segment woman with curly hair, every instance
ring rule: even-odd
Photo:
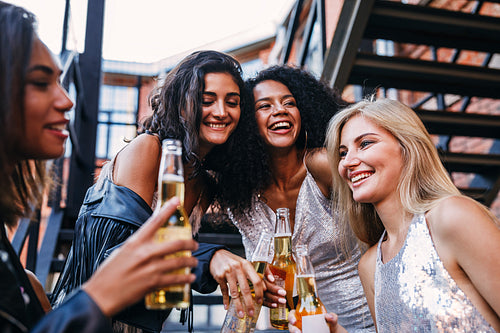
[[[174,138],[182,141],[185,191],[184,205],[195,236],[199,228],[201,218],[212,199],[212,177],[208,170],[215,170],[230,154],[241,125],[240,118],[246,107],[246,99],[240,64],[229,55],[215,51],[198,51],[184,58],[166,77],[149,99],[154,114],[143,122],[144,131],[124,147],[102,170],[98,180],[88,191],[75,227],[75,235],[71,250],[53,295],[53,302],[57,304],[74,288],[86,281],[96,268],[110,253],[130,236],[155,209],[157,198],[157,183],[161,154],[161,141],[167,138]],[[248,313],[253,313],[253,302],[247,280],[253,282],[257,298],[263,299],[263,283],[249,262],[231,253],[222,246],[202,243],[197,251],[192,254],[201,262],[194,271],[198,277],[191,288],[203,293],[213,292],[220,285],[225,304],[229,303],[229,291],[233,295],[238,294],[238,284],[243,291]],[[123,312],[114,319],[150,331],[160,331],[168,311],[147,311],[141,303],[133,308]],[[243,312],[243,305],[238,301],[235,307]],[[124,325],[117,323],[117,330]]]
[[[251,149],[251,154],[243,151],[232,166],[234,174],[221,174],[219,181],[221,188],[217,194],[220,203],[241,233],[247,256],[253,252],[261,232],[274,233],[275,211],[281,207],[289,207],[293,246],[307,243],[315,270],[319,295],[328,310],[338,314],[340,323],[352,331],[373,331],[373,324],[358,276],[356,267],[361,254],[353,234],[349,238],[349,245],[345,252],[341,246],[345,240],[339,236],[338,228],[339,222],[337,213],[330,204],[332,181],[331,170],[323,143],[328,122],[338,109],[342,101],[333,90],[304,70],[286,66],[274,66],[260,72],[256,77],[247,81],[247,87],[253,94],[254,118],[249,120],[246,127],[248,131],[245,149]],[[273,284],[268,284],[264,305],[277,308],[277,302],[283,302],[284,290]],[[230,184],[239,184],[236,189]]]
[[[329,125],[327,133],[327,147],[337,194],[335,200],[345,227],[353,230],[358,238],[370,247],[359,261],[360,276],[378,332],[500,332],[500,233],[499,222],[485,206],[460,194],[443,165],[431,138],[417,114],[409,107],[394,99],[362,100],[336,114]]]

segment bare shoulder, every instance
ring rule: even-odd
[[[122,150],[118,156],[118,158],[122,159],[131,160],[143,158],[147,158],[156,157],[160,154],[161,150],[161,144],[156,136],[152,135],[142,134],[135,138]],[[148,161],[146,160],[142,160],[141,163]]]
[[[143,198],[147,203],[151,205],[154,191],[156,186],[158,172],[161,154],[161,147],[158,138],[152,135],[142,134],[131,141],[118,155],[116,159],[113,174],[114,182],[118,185],[127,187],[135,192]]]
[[[328,160],[326,148],[316,148],[308,151],[306,157],[305,161],[307,168],[326,197],[329,197],[332,185],[332,177],[330,165]]]
[[[463,196],[452,196],[442,200],[425,215],[430,229],[436,236],[453,237],[461,233],[466,233],[471,228],[490,225],[494,228],[495,224],[492,214],[489,214],[486,208],[471,198]]]

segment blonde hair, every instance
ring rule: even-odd
[[[398,101],[387,99],[363,100],[337,113],[330,121],[327,132],[326,141],[328,156],[333,175],[334,205],[339,211],[342,221],[349,221],[349,225],[345,224],[345,229],[351,228],[360,240],[370,246],[377,243],[384,229],[382,224],[372,204],[358,203],[353,200],[351,191],[346,182],[342,179],[337,170],[340,160],[339,150],[340,142],[340,135],[344,125],[354,116],[360,115],[389,132],[394,136],[401,146],[402,156],[405,167],[402,171],[398,186],[401,202],[405,210],[412,214],[425,213],[443,199],[460,194],[440,160],[438,153],[428,133],[420,119],[412,109]]]

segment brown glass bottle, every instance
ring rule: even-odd
[[[158,209],[167,201],[174,196],[178,197],[181,203],[175,212],[164,225],[155,233],[155,242],[161,242],[179,239],[191,239],[192,235],[191,226],[189,222],[188,217],[183,207],[184,199],[184,183],[182,159],[182,148],[179,140],[169,139],[164,139],[162,145],[162,156],[158,181],[158,201],[156,209]],[[145,306],[149,309],[188,308],[190,303],[190,284],[179,284],[156,290],[145,296]],[[190,274],[190,268],[182,268],[169,274]],[[180,251],[170,256],[191,256],[191,251]]]
[[[307,246],[304,245],[296,246],[297,274],[298,294],[299,298],[296,310],[296,325],[304,333],[328,333],[329,329],[324,317],[327,311],[325,307],[318,296],[314,270],[308,254]]]
[[[275,283],[286,290],[287,305],[279,303],[277,308],[270,308],[270,317],[271,325],[275,328],[283,330],[288,329],[288,314],[290,309],[294,308],[293,300],[293,296],[295,284],[295,263],[292,254],[291,229],[289,219],[289,212],[288,208],[278,208],[276,212],[276,222],[274,240],[274,256],[270,268],[275,280]]]

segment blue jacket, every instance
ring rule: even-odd
[[[53,306],[57,306],[74,290],[87,281],[100,264],[151,216],[152,211],[148,204],[138,195],[126,187],[114,185],[110,180],[104,180],[102,187],[98,189],[95,184],[87,192],[76,223],[73,243],[58,281],[51,298]],[[170,311],[150,311],[145,309],[143,301],[138,303],[118,314],[114,319],[150,331],[160,332],[163,323]],[[201,243],[198,250],[192,253],[198,260],[198,266],[192,270],[196,277],[196,281],[192,284],[192,288],[201,293],[209,293],[214,291],[218,285],[209,272],[209,264],[213,254],[225,246]]]

